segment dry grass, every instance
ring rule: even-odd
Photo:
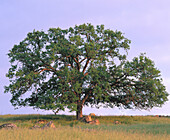
[[[3,140],[14,140],[12,139],[19,140],[63,140],[88,140],[86,139],[95,140],[139,140],[168,140],[170,139],[170,135],[163,134],[161,135],[145,134],[144,132],[143,134],[139,133],[130,133],[118,131],[97,130],[93,129],[83,129],[65,126],[61,126],[54,129],[44,129],[46,130],[38,129],[30,129],[26,128],[22,129],[21,128],[13,130],[4,130],[6,129],[0,130],[0,139]]]

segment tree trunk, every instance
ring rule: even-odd
[[[82,115],[82,111],[83,105],[81,104],[77,104],[77,108],[76,115],[77,120],[78,120],[83,117]]]

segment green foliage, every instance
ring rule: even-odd
[[[48,30],[48,32],[34,30],[32,33],[28,33],[26,38],[17,45],[16,44],[8,54],[10,60],[11,66],[6,76],[10,79],[10,85],[5,87],[5,92],[10,92],[12,95],[11,103],[16,107],[25,106],[33,106],[31,107],[47,110],[65,110],[66,107],[71,111],[81,111],[83,105],[94,105],[99,108],[101,105],[107,107],[113,107],[115,106],[127,108],[134,108],[147,109],[156,106],[160,107],[167,99],[168,95],[160,77],[160,71],[155,67],[153,62],[142,53],[139,57],[135,57],[132,61],[128,61],[126,58],[129,48],[130,41],[124,37],[120,31],[113,31],[108,29],[104,29],[104,25],[99,25],[95,27],[89,23],[73,27],[63,30],[59,28],[52,28]]]

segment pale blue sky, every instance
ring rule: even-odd
[[[12,48],[14,44],[17,44],[25,38],[27,33],[36,30],[42,30],[47,31],[51,27],[56,27],[67,28],[76,24],[91,23],[94,25],[104,24],[106,29],[107,28],[114,30],[119,30],[125,34],[123,35],[132,41],[129,53],[129,60],[143,52],[154,61],[156,66],[161,72],[163,80],[168,92],[170,93],[170,7],[169,9],[170,1],[168,0],[0,0],[0,114],[15,114],[42,113],[46,114],[52,112],[40,111],[36,111],[29,108],[23,108],[16,110],[12,107],[9,101],[12,95],[8,94],[3,94],[3,86],[9,84],[8,80],[5,75],[9,68],[10,64],[7,55],[8,51]],[[150,115],[159,114],[170,115],[170,100],[161,108],[155,108],[150,111],[126,110],[120,110],[116,108],[112,109],[96,109],[84,108],[83,113],[86,114],[93,112],[99,115]],[[66,112],[60,112],[61,114],[68,113]]]

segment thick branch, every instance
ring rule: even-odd
[[[89,93],[87,94],[85,94],[85,96],[82,100],[82,105],[84,105],[85,101],[88,99],[89,95]]]
[[[85,94],[84,98],[82,100],[82,104],[83,106],[86,100],[87,100],[89,96],[92,92],[92,90],[89,91],[89,92]]]
[[[73,64],[70,59],[70,57],[68,57],[68,60],[71,65],[72,68],[74,68]]]
[[[80,70],[80,65],[78,61],[77,62],[76,58],[73,58],[76,63],[78,70],[79,72]]]
[[[88,72],[83,75],[85,76],[80,79],[83,79],[87,74],[88,76]]]
[[[74,59],[76,63],[79,63],[76,59],[75,57]]]
[[[39,74],[44,71],[46,70],[50,71],[50,69],[46,68],[43,69],[38,72],[35,72],[35,74]]]
[[[86,57],[79,62],[81,63],[86,59],[88,58]]]
[[[51,65],[44,62],[44,60],[40,59],[43,64],[48,67],[54,72],[56,72],[56,69],[51,66]]]
[[[86,63],[83,69],[83,73],[84,73],[90,61],[90,59],[87,59]]]

